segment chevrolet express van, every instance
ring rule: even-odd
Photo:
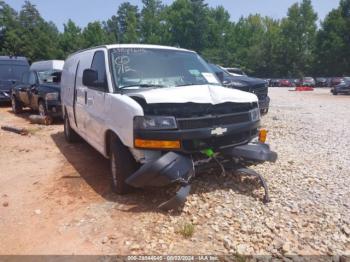
[[[161,205],[165,209],[171,209],[184,202],[190,190],[190,181],[195,175],[198,166],[212,161],[220,166],[242,166],[246,163],[257,163],[277,160],[277,154],[269,149],[268,145],[258,140],[260,121],[260,113],[257,96],[250,93],[224,87],[206,62],[195,52],[178,48],[148,45],[121,45],[117,44],[97,47],[80,51],[67,57],[62,74],[61,91],[65,138],[70,142],[74,142],[80,136],[110,161],[112,187],[116,193],[123,194],[133,188],[160,187],[179,182],[182,187],[175,197]]]

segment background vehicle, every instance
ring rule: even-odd
[[[315,77],[316,86],[319,87],[328,87],[328,79],[324,77],[317,77],[316,79]]]
[[[330,87],[334,87],[340,84],[342,80],[342,78],[340,77],[334,77],[330,79]]]
[[[274,87],[280,87],[280,79],[271,79],[269,83],[269,86]]]
[[[230,74],[225,70],[219,66],[213,64],[209,64],[211,68],[217,75],[221,73],[223,75],[222,84],[227,87],[233,88],[252,93],[258,96],[259,101],[259,105],[262,114],[266,114],[268,112],[269,108],[270,99],[268,95],[268,85],[266,81],[262,79],[254,78],[246,76],[234,76]]]
[[[297,83],[301,86],[315,87],[315,83],[316,84],[314,79],[311,77],[303,77],[305,78],[301,78],[299,83]]]
[[[23,107],[29,107],[38,111],[41,116],[46,117],[52,117],[52,118],[61,116],[60,90],[61,72],[65,61],[55,60],[51,60],[49,61],[42,61],[31,64],[30,71],[23,74],[22,82],[13,88],[11,96],[13,112],[17,114],[21,112]]]
[[[350,77],[343,77],[339,85],[336,85],[336,86],[332,88],[331,93],[332,91],[333,95],[344,94],[350,94]]]
[[[195,159],[208,159],[214,153],[235,163],[233,159],[260,162],[276,160],[277,156],[266,144],[253,142],[259,132],[260,115],[257,96],[249,93],[221,86],[220,82],[204,60],[194,52],[170,47],[146,45],[110,45],[89,49],[73,54],[66,60],[62,76],[62,105],[64,117],[64,128],[67,141],[72,142],[79,136],[83,138],[110,161],[112,189],[119,194],[127,193],[131,187],[141,188],[151,186],[161,187],[178,182],[182,187],[175,197],[161,206],[167,209],[175,202],[183,203],[190,190],[190,181],[195,173],[195,167],[199,165]]]
[[[11,102],[11,90],[21,79],[23,73],[29,70],[29,65],[28,61],[25,57],[7,56],[0,56],[0,102]]]
[[[222,68],[224,69],[229,73],[234,76],[246,76],[246,73],[242,70],[238,68]]]
[[[279,86],[282,87],[290,87],[294,86],[292,82],[290,80],[286,79],[282,79],[280,80],[279,81]]]

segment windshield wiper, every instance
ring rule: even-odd
[[[155,88],[159,87],[157,88],[167,87],[163,85],[153,84],[134,84],[132,85],[128,85],[120,87],[120,89],[122,89],[134,87],[146,88],[150,88],[155,87]]]
[[[184,83],[186,84],[176,85],[176,87],[188,86],[197,85],[199,84],[193,83]]]

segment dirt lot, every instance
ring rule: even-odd
[[[272,100],[271,112],[264,118],[263,123],[270,131],[269,142],[274,150],[280,154],[276,164],[265,164],[254,168],[263,174],[269,183],[272,202],[265,206],[261,201],[264,192],[255,186],[254,181],[246,180],[239,181],[229,176],[224,177],[217,174],[199,176],[195,179],[191,197],[181,213],[161,213],[155,207],[169,196],[166,190],[159,192],[153,190],[139,191],[127,196],[116,196],[110,192],[108,177],[108,162],[84,142],[72,145],[65,143],[62,123],[51,126],[30,125],[28,121],[29,111],[20,116],[14,116],[8,107],[0,107],[0,125],[9,124],[30,129],[30,135],[26,137],[0,130],[0,254],[205,254],[272,254],[276,256],[288,256],[292,254],[350,254],[350,129],[350,96],[332,96],[327,89],[310,92],[290,92],[286,89],[272,88],[270,92]]]

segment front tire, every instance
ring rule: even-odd
[[[53,118],[48,114],[46,106],[43,100],[40,100],[38,104],[38,108],[39,114],[41,117],[45,119],[45,125],[51,125],[53,122]]]
[[[128,148],[124,146],[118,138],[114,134],[111,139],[110,146],[110,162],[111,182],[111,186],[114,193],[121,194],[125,194],[131,191],[132,187],[125,183],[126,179],[137,170],[137,164],[134,158]]]
[[[16,97],[17,96],[12,96],[11,101],[12,110],[14,114],[19,114],[23,111],[23,107],[21,103],[20,102]]]
[[[71,128],[69,119],[67,113],[65,113],[64,120],[64,130],[65,138],[68,143],[73,143],[79,141],[80,138],[78,134]]]

